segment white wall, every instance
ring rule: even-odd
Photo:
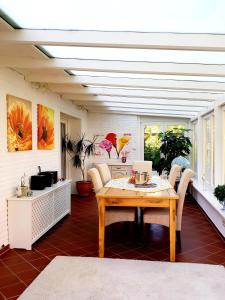
[[[82,127],[86,129],[86,113],[77,109],[72,103],[61,100],[59,96],[49,91],[35,88],[29,83],[25,81],[23,77],[16,72],[8,69],[0,69],[0,153],[0,169],[1,173],[0,190],[0,246],[8,244],[7,219],[7,203],[6,198],[15,193],[15,188],[20,182],[21,177],[25,172],[27,176],[29,176],[37,173],[37,166],[40,165],[44,171],[50,169],[60,171],[61,164],[60,163],[60,112],[82,119]],[[7,152],[7,116],[6,95],[9,94],[32,101],[33,135],[33,150],[29,151],[11,153]],[[55,150],[37,150],[37,103],[52,107],[55,111]]]
[[[130,164],[134,160],[143,159],[144,139],[144,125],[147,124],[184,124],[189,128],[189,123],[188,119],[180,118],[158,117],[141,117],[133,115],[112,114],[92,113],[88,113],[88,134],[91,136],[98,134],[105,134],[111,132],[120,133],[124,133],[124,132],[132,134],[132,151],[130,157]],[[106,157],[102,158],[98,157],[94,157],[92,162],[100,162],[105,161],[113,163],[119,160],[107,159]]]
[[[94,135],[102,134],[104,135],[110,132],[119,133],[128,133],[132,134],[132,149],[130,157],[130,161],[138,159],[139,155],[139,148],[138,144],[139,140],[139,130],[138,132],[139,117],[134,115],[111,114],[93,113],[88,113],[88,134],[91,138]],[[122,162],[118,159],[107,159],[107,157],[102,158],[100,157],[94,157],[92,161],[98,163],[103,162],[112,162],[110,163]]]

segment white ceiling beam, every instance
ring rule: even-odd
[[[68,97],[68,95],[63,93],[62,98],[66,100],[72,100],[76,102],[81,104],[86,102],[91,103],[99,102],[100,103],[106,102],[119,103],[124,103],[143,104],[147,104],[152,105],[150,104],[161,106],[161,105],[165,105],[186,106],[192,106],[201,108],[205,108],[209,106],[211,102],[204,101],[188,100],[184,100],[162,99],[154,99],[136,98],[120,97],[104,96],[98,97],[100,96],[93,96],[85,95]]]
[[[74,87],[71,85],[49,84],[49,88],[53,91],[62,94],[76,94],[74,95],[83,94],[99,95],[110,96],[133,97],[138,98],[150,98],[171,99],[169,98],[176,99],[185,99],[209,101],[213,101],[224,94],[212,94],[197,92],[191,92],[169,91],[147,90],[136,89],[106,88],[82,87]]]
[[[170,98],[175,99],[189,99],[198,100],[200,99],[206,101],[213,101],[213,100],[218,98],[218,96],[222,96],[224,94],[211,94],[199,92],[195,92],[187,91],[189,92],[173,91],[168,91],[150,90],[132,89],[110,88],[100,88],[88,87],[88,91],[92,94],[115,96],[136,97],[151,98],[151,97],[155,98],[168,99]]]
[[[183,106],[167,105],[143,104],[126,103],[112,102],[81,102],[73,101],[78,105],[88,107],[98,106],[99,107],[108,107],[127,108],[145,109],[147,110],[152,109],[163,110],[161,111],[168,110],[178,111],[194,112],[200,112],[206,109],[204,108],[195,107],[187,106]]]
[[[213,82],[207,81],[207,76],[205,81],[197,81],[198,78],[196,76],[196,81],[182,80],[171,80],[167,79],[163,80],[159,79],[148,79],[142,78],[138,79],[132,78],[118,78],[102,76],[71,76],[65,73],[65,76],[55,76],[49,75],[32,73],[25,76],[26,80],[32,82],[58,83],[61,84],[75,84],[94,85],[98,85],[117,86],[146,88],[165,89],[175,89],[211,91],[224,92],[225,90],[225,83],[219,82]]]
[[[197,113],[195,112],[180,112],[168,110],[162,111],[163,110],[151,109],[143,109],[137,108],[139,109],[133,108],[125,108],[109,107],[105,108],[99,107],[96,109],[96,107],[89,107],[88,110],[108,111],[113,111],[130,112],[136,112],[136,114],[141,113],[139,112],[152,113],[158,113],[166,115],[171,115],[171,114],[175,116],[188,116],[190,117],[197,116]]]
[[[137,112],[121,111],[117,110],[113,111],[103,111],[95,109],[91,110],[88,111],[92,113],[103,114],[113,114],[130,115],[134,115],[154,117],[164,117],[184,119],[193,119],[197,118],[194,116],[194,117],[187,115],[177,115],[169,114],[167,113],[166,115],[161,113],[155,113],[145,112],[141,112],[135,113]]]
[[[201,64],[187,64],[175,63],[141,62],[98,60],[66,59],[35,59],[27,57],[1,56],[0,59],[0,67],[5,67],[40,70],[41,69],[61,69],[93,71],[100,71],[134,73],[139,74],[143,73],[148,74],[181,75],[202,76],[216,76],[225,77],[225,65]]]
[[[22,44],[40,45],[81,46],[105,47],[128,48],[157,49],[190,50],[215,51],[225,51],[225,36],[218,34],[191,34],[169,33],[159,33],[137,32],[114,32],[94,31],[44,30],[39,30],[19,29],[11,32],[5,31],[0,31],[0,44],[13,44],[17,43]]]

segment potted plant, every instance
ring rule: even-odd
[[[225,185],[218,185],[215,189],[214,191],[214,195],[222,205],[223,205],[222,210],[225,210]]]
[[[80,169],[82,177],[82,180],[76,182],[76,187],[77,191],[80,196],[89,196],[92,191],[93,187],[92,182],[85,179],[86,159],[91,156],[94,152],[94,148],[96,139],[94,136],[92,140],[87,139],[83,133],[83,135],[74,140],[69,138],[68,136],[64,137],[62,143],[62,148],[66,150],[69,154],[73,163],[73,166]]]
[[[179,128],[174,128],[174,129],[159,133],[159,137],[161,141],[160,152],[161,156],[162,156],[159,163],[158,162],[157,171],[161,174],[164,169],[167,173],[169,173],[173,159],[180,156],[185,157],[187,157],[190,153],[190,149],[192,145],[190,138],[185,134],[191,130],[187,129]]]

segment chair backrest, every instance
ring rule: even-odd
[[[176,165],[173,165],[170,171],[168,180],[172,186],[173,188],[175,185],[177,177],[181,174],[180,173],[182,168],[181,167],[181,166],[174,164]]]
[[[177,230],[181,230],[182,216],[184,202],[185,196],[189,182],[190,182],[191,177],[193,177],[194,173],[191,169],[185,169],[185,170],[182,175],[181,178],[178,188],[177,195],[178,193],[179,197],[177,209],[177,222],[176,226]]]
[[[107,164],[103,163],[104,164],[97,164],[96,166],[100,174],[103,184],[104,185],[109,181],[111,180],[111,173],[109,168]]]
[[[133,171],[136,171],[141,173],[144,172],[148,172],[148,173],[151,178],[152,174],[152,161],[134,161],[133,166]]]
[[[103,186],[103,185],[99,172],[96,168],[92,168],[88,170],[87,174],[90,176],[93,183],[95,193],[97,193]]]

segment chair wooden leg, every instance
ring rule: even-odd
[[[181,232],[180,231],[176,231],[176,240],[178,248],[179,249],[181,249]]]

